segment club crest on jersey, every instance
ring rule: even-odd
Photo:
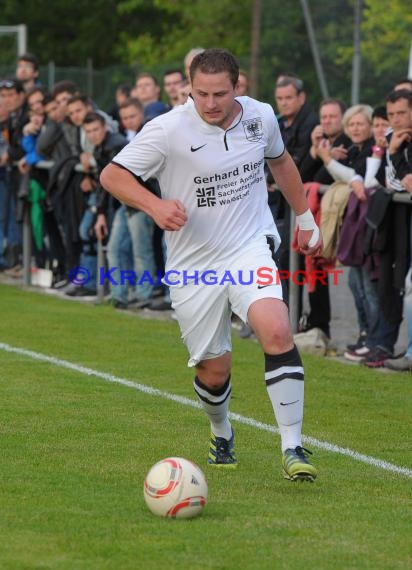
[[[255,142],[261,140],[263,133],[262,121],[261,118],[252,118],[254,119],[243,120],[242,122],[246,137],[248,141]]]

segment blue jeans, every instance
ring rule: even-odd
[[[360,331],[367,331],[366,345],[371,348],[378,346],[385,349],[389,352],[393,352],[399,331],[399,324],[388,323],[379,304],[377,281],[372,281],[366,268],[362,267],[351,267],[349,272],[348,283],[354,297],[355,303],[358,313],[358,319]]]
[[[5,242],[10,246],[14,246],[20,244],[21,240],[21,234],[20,229],[16,221],[16,209],[15,198],[9,186],[5,171],[4,173],[0,173],[0,266],[6,266],[7,262],[4,256],[5,250]]]
[[[408,273],[406,277],[405,283],[404,304],[404,314],[406,321],[408,340],[408,344],[405,356],[412,359],[412,267]]]
[[[146,280],[139,285],[138,282],[145,271],[149,273],[153,281],[156,281],[156,267],[153,243],[154,221],[146,213],[139,211],[127,213],[127,222],[131,237],[134,259],[134,268],[137,277],[136,290],[136,295],[138,300],[149,300],[153,294],[154,284]]]
[[[378,297],[377,299],[376,290],[373,286],[365,267],[350,267],[348,278],[348,284],[353,296],[357,313],[359,328],[360,331],[366,331],[369,337],[371,332],[377,325],[379,310]]]
[[[6,220],[7,218],[6,209],[7,211],[7,188],[5,179],[0,178],[0,266],[7,266],[6,260],[4,256],[5,248],[5,242],[7,230]]]
[[[6,223],[8,223],[8,230],[7,237],[9,245],[22,245],[22,224],[17,221],[17,198],[18,186],[15,185],[20,183],[20,175],[13,167],[11,171],[8,171],[6,175],[6,182],[8,190],[8,221],[6,218]]]
[[[404,316],[406,320],[408,340],[408,344],[405,356],[412,359],[412,216],[410,219],[410,253],[411,257],[410,264],[410,268],[407,275],[405,280],[404,303]]]
[[[113,300],[119,301],[127,305],[128,301],[128,290],[129,284],[127,280],[121,281],[121,271],[129,271],[133,269],[133,256],[132,243],[127,221],[127,213],[126,206],[122,205],[116,210],[110,232],[110,238],[108,244],[108,257],[109,269],[116,267],[117,269],[109,274],[117,284],[110,283],[111,295]]]
[[[87,289],[96,290],[97,278],[97,254],[96,247],[92,240],[91,236],[96,217],[96,209],[97,197],[95,192],[91,192],[88,198],[87,207],[83,215],[79,228],[79,235],[82,242],[82,249],[80,257],[80,265],[89,271],[90,276],[90,280],[85,286]]]

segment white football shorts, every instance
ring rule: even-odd
[[[270,242],[271,238],[263,236],[254,241],[237,256],[221,264],[218,268],[214,267],[199,273],[197,281],[186,279],[187,284],[170,287],[171,300],[181,332],[181,336],[189,352],[188,367],[196,366],[200,361],[217,357],[231,350],[231,315],[233,311],[246,323],[249,307],[254,301],[265,298],[273,298],[283,300],[282,287]],[[193,275],[193,270],[187,273]]]

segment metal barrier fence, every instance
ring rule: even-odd
[[[112,65],[102,69],[96,69],[93,65],[92,60],[88,59],[85,66],[81,67],[67,66],[68,67],[58,66],[52,61],[45,65],[39,68],[40,73],[39,77],[41,85],[50,91],[52,91],[55,84],[63,80],[69,80],[74,82],[78,86],[81,93],[87,95],[93,99],[101,109],[106,111],[113,107],[115,100],[115,93],[118,86],[126,84],[127,85],[134,86],[137,74],[148,69],[143,66]],[[165,61],[155,66],[151,66],[150,70],[156,77],[160,83],[164,73],[167,69],[180,68],[182,62],[178,61]],[[0,78],[13,77],[15,73],[15,65],[0,65]]]
[[[49,62],[47,66],[41,66],[39,78],[42,86],[52,92],[55,83],[65,80],[73,81],[77,85],[82,93],[92,97],[101,109],[107,110],[111,108],[115,101],[115,92],[117,87],[122,84],[134,85],[138,67],[121,65],[111,66],[104,69],[95,69],[90,59],[84,67],[68,67],[56,66],[53,61]],[[0,65],[0,78],[13,77],[15,73],[15,69],[14,65]],[[162,74],[157,73],[159,81]]]
[[[22,232],[23,250],[23,282],[25,286],[31,285],[32,238],[29,206],[28,202],[24,210],[24,215]],[[289,307],[290,319],[293,332],[297,332],[299,317],[298,311],[299,301],[299,285],[297,281],[293,279],[289,281]],[[399,192],[388,190],[394,202],[412,205],[412,193],[406,192]],[[292,276],[299,269],[299,254],[290,248],[289,255],[289,271]],[[106,249],[99,240],[98,242],[97,253],[97,267],[105,267]],[[30,174],[26,173],[21,176],[19,195],[28,196]],[[97,296],[98,302],[104,301],[104,285],[98,278],[97,283]],[[50,169],[53,165],[53,161],[42,161],[37,163],[35,168],[46,169]],[[293,236],[296,221],[294,213],[292,211],[290,223],[290,235]],[[320,193],[323,194],[328,190],[329,186],[325,185],[320,185]],[[80,163],[75,166],[75,170],[79,172],[85,172]]]

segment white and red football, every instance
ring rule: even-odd
[[[151,512],[158,516],[174,518],[192,518],[200,514],[207,501],[208,487],[204,474],[198,466],[186,459],[178,457],[169,457],[158,462],[150,468],[144,482],[144,499]]]

